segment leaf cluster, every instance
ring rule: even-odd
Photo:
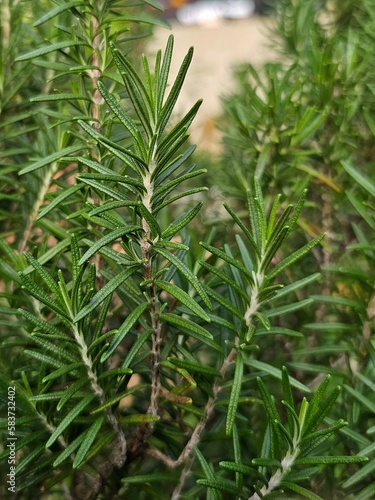
[[[6,387],[15,386],[17,409],[17,490],[26,497],[38,496],[40,491],[77,498],[202,498],[280,498],[287,495],[317,499],[331,477],[337,478],[345,491],[359,493],[362,500],[370,499],[374,489],[372,461],[357,469],[374,451],[372,435],[374,348],[372,339],[373,241],[364,228],[373,230],[373,181],[369,173],[355,168],[356,150],[369,145],[372,128],[370,113],[360,114],[364,100],[373,101],[365,65],[365,56],[357,40],[366,20],[359,15],[354,35],[344,38],[339,30],[326,30],[318,21],[313,2],[280,2],[288,17],[278,18],[286,46],[294,58],[292,66],[268,65],[265,79],[250,66],[240,77],[244,89],[225,104],[232,132],[223,140],[240,191],[224,205],[233,237],[222,244],[214,229],[198,242],[190,223],[197,220],[206,190],[199,179],[207,170],[196,167],[188,130],[202,102],[198,101],[177,121],[174,112],[194,51],[188,51],[173,82],[169,81],[174,42],[171,36],[164,50],[134,63],[129,46],[139,48],[147,25],[165,25],[156,15],[159,5],[150,0],[137,7],[118,0],[46,3],[30,2],[26,14],[17,7],[1,21],[5,27],[25,21],[25,39],[14,29],[1,48],[1,108],[4,137],[0,243],[1,409],[6,408]],[[317,209],[317,187],[339,196],[356,216],[350,231],[359,242],[348,249],[360,265],[329,266],[333,247],[331,227],[323,220],[308,222],[301,216],[303,207]],[[322,273],[304,267],[305,261],[318,258],[346,292],[339,294],[322,281]],[[359,140],[350,123],[360,115],[364,131]],[[1,463],[6,465],[10,452],[5,447],[0,450]],[[301,26],[308,26],[309,39],[302,36]],[[6,435],[7,421],[1,418],[1,432]],[[314,315],[313,306],[326,307]],[[347,66],[339,61],[345,51]],[[304,335],[314,340],[306,347]],[[318,343],[319,331],[327,338]],[[344,197],[345,186],[353,187]]]

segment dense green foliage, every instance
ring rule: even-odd
[[[224,101],[227,127],[224,133],[223,165],[234,175],[224,221],[229,239],[224,242],[216,220],[208,232],[196,223],[207,192],[200,180],[208,173],[194,164],[194,146],[189,144],[188,129],[200,107],[200,100],[177,122],[173,112],[194,52],[189,49],[174,82],[168,76],[173,55],[173,36],[153,59],[139,54],[148,26],[161,24],[159,7],[151,0],[135,6],[119,0],[61,1],[1,3],[1,171],[0,222],[1,434],[0,468],[6,478],[13,456],[5,444],[9,431],[7,388],[15,387],[16,417],[16,483],[18,498],[63,498],[208,499],[373,498],[375,489],[373,451],[375,346],[372,338],[373,324],[375,191],[370,153],[374,135],[375,88],[368,39],[372,37],[375,11],[369,2],[331,4],[327,14],[312,1],[283,0],[280,4],[278,32],[287,61],[268,65],[262,73],[249,66],[239,71],[239,92]],[[2,499],[12,495],[4,481],[0,491]]]

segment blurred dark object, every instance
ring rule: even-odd
[[[271,2],[263,0],[254,0],[255,6],[255,12],[258,14],[265,15],[269,13],[272,9]]]

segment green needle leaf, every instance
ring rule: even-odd
[[[109,296],[112,293],[122,284],[135,272],[136,272],[137,268],[135,266],[124,270],[114,277],[91,299],[90,303],[81,310],[74,319],[75,323],[83,319],[89,314]]]
[[[139,141],[142,137],[139,133],[139,131],[136,125],[130,117],[125,113],[116,100],[108,91],[105,85],[100,81],[98,83],[98,88],[106,102],[113,112],[130,133],[135,141]],[[146,147],[144,141],[142,141],[141,147]]]
[[[96,396],[93,394],[89,394],[80,401],[65,417],[60,423],[55,430],[44,447],[49,448],[57,440],[64,431],[75,419],[78,415],[84,411],[84,410]]]
[[[57,467],[72,455],[75,451],[80,445],[84,439],[85,437],[85,433],[83,433],[80,435],[70,443],[67,447],[56,459],[53,463],[53,467]]]
[[[245,275],[250,283],[253,284],[254,282],[252,274],[237,260],[229,255],[225,251],[221,250],[203,242],[200,242],[200,245],[205,249],[210,252],[214,255],[220,258],[238,270],[241,274]]]
[[[231,393],[229,402],[226,423],[226,434],[229,435],[232,433],[233,426],[235,421],[239,399],[241,392],[242,381],[243,375],[244,366],[243,359],[243,355],[241,351],[237,351],[236,363],[234,376],[233,380]]]
[[[16,62],[29,60],[59,50],[76,46],[81,46],[85,45],[88,46],[88,44],[84,42],[72,41],[64,41],[42,47],[38,49],[25,54],[20,56],[16,58]]]
[[[199,281],[197,277],[192,272],[180,259],[166,249],[160,248],[155,247],[154,250],[174,265],[179,272],[187,279],[197,292],[200,296],[207,307],[212,311],[212,306],[210,302],[209,298],[202,285]]]
[[[58,359],[75,363],[77,360],[77,355],[74,356],[70,351],[59,345],[44,338],[38,336],[38,334],[34,332],[32,335],[32,337],[35,343],[45,349],[45,350],[50,352]]]
[[[193,48],[191,47],[188,52],[184,59],[167,99],[161,110],[157,127],[160,133],[163,131],[168,122],[173,110],[181,90],[189,67],[193,56]]]
[[[374,182],[360,172],[358,168],[356,168],[351,164],[350,160],[344,160],[340,162],[342,166],[349,175],[361,186],[373,197],[375,197],[375,187]]]
[[[82,189],[82,187],[85,185],[81,184],[77,184],[67,189],[65,189],[52,201],[43,209],[40,211],[36,219],[36,220],[40,220],[53,210],[64,201],[75,193]]]
[[[195,451],[196,455],[205,474],[207,479],[213,482],[217,479],[216,478],[215,474],[210,465],[206,460],[204,456],[196,446]],[[214,499],[215,500],[221,500],[221,497],[222,498],[220,494],[216,489],[211,489]]]
[[[146,341],[148,340],[151,335],[153,331],[152,330],[148,330],[141,334],[140,334],[134,343],[127,355],[122,366],[123,370],[124,369],[128,368],[131,364],[133,360],[137,355]]]
[[[115,405],[116,404],[122,399],[138,391],[144,390],[146,386],[147,388],[147,384],[141,384],[134,386],[130,389],[119,394],[117,394],[111,398],[107,400],[102,404],[91,411],[91,414],[94,415],[100,412],[102,412],[108,408]]]
[[[46,166],[50,165],[64,157],[72,153],[77,151],[77,146],[65,148],[57,152],[45,157],[38,161],[27,166],[20,170],[19,175],[21,175],[32,172]]]
[[[293,253],[278,264],[274,268],[270,270],[266,277],[268,282],[272,280],[285,269],[289,267],[300,259],[309,252],[316,246],[321,242],[325,235],[324,233],[315,238],[304,246]]]
[[[59,369],[54,371],[48,375],[43,378],[43,383],[47,382],[51,380],[54,380],[68,373],[73,372],[79,368],[83,368],[83,363],[81,360],[80,362],[72,363],[68,365],[66,365]]]
[[[118,330],[114,338],[108,348],[101,357],[101,362],[106,361],[112,354],[123,340],[126,335],[142,315],[149,307],[149,303],[146,302],[139,305],[131,312],[123,323]]]
[[[178,326],[189,333],[193,333],[204,339],[212,340],[213,338],[211,334],[205,329],[199,325],[192,321],[180,316],[170,313],[167,313],[160,315],[161,319],[171,324]]]
[[[52,19],[62,13],[74,7],[82,6],[86,5],[86,2],[82,1],[81,2],[77,1],[71,1],[58,6],[48,12],[39,19],[32,26],[37,27]]]
[[[317,465],[338,464],[345,464],[360,463],[368,461],[368,457],[356,456],[313,456],[311,457],[306,457],[298,459],[294,462],[296,466],[297,465]]]
[[[27,252],[24,253],[24,254],[28,261],[37,272],[44,282],[54,294],[56,299],[58,300],[60,304],[64,303],[60,290],[58,286],[50,274],[40,263],[40,262]]]
[[[197,483],[210,488],[229,493],[233,495],[231,498],[237,498],[241,493],[235,483],[231,481],[222,479],[215,477],[216,478],[211,480],[209,479],[197,479]]]
[[[91,101],[90,97],[86,95],[82,94],[70,93],[54,93],[56,94],[41,95],[34,97],[29,101],[34,102],[68,101],[81,100],[87,101]]]
[[[155,282],[156,286],[160,288],[166,292],[174,297],[199,317],[205,321],[209,322],[211,321],[209,316],[196,301],[188,295],[185,291],[173,284],[168,282]]]
[[[102,426],[106,416],[102,416],[97,418],[91,426],[85,433],[85,436],[75,457],[73,464],[73,469],[77,468],[82,464],[86,457],[94,441]]]
[[[207,376],[214,377],[220,377],[220,371],[216,369],[202,364],[187,360],[178,358],[169,357],[168,360],[169,362],[190,372],[200,373]]]
[[[348,392],[358,401],[373,414],[375,415],[375,402],[364,395],[359,391],[354,389],[345,383],[343,386],[347,392]]]
[[[186,226],[190,221],[194,219],[199,212],[202,206],[203,206],[203,202],[200,202],[187,214],[173,222],[162,234],[162,238],[168,238],[173,236]]]
[[[323,498],[302,487],[301,486],[291,482],[287,481],[282,481],[280,485],[280,488],[284,488],[294,492],[295,493],[297,493],[300,497],[305,498],[309,500],[323,500]]]
[[[137,203],[137,207],[141,215],[147,223],[149,226],[155,238],[157,236],[161,237],[161,230],[159,225],[156,219],[153,215],[142,203]]]
[[[371,477],[375,470],[375,461],[373,458],[372,460],[360,469],[347,480],[343,485],[344,488],[348,488],[353,486],[356,484],[361,483],[367,479],[367,478]]]
[[[53,311],[54,311],[62,317],[69,320],[70,318],[68,313],[53,300],[35,283],[26,275],[20,272],[20,276],[22,283],[23,287],[35,298],[39,301],[44,304]]]
[[[122,236],[129,233],[134,232],[141,228],[138,226],[130,226],[126,227],[122,227],[111,232],[103,237],[99,240],[88,250],[85,253],[81,258],[79,262],[80,265],[84,264],[88,260],[95,254],[103,247],[113,242]]]
[[[267,363],[258,360],[252,359],[254,360],[246,360],[246,364],[266,373],[278,379],[278,380],[282,380],[282,374],[281,370]],[[289,376],[289,381],[291,386],[303,392],[311,393],[311,390],[309,388],[294,378]]]

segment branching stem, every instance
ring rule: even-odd
[[[127,445],[125,435],[111,409],[110,408],[106,410],[106,417],[116,436],[118,449],[115,447],[112,452],[111,462],[115,467],[120,468],[124,463],[126,459],[127,449]],[[82,334],[79,332],[77,327],[75,327],[74,335],[80,348],[82,359],[86,367],[88,376],[89,377],[92,389],[99,400],[101,405],[105,403],[105,395],[101,386],[99,385],[95,371],[93,368],[91,357],[88,353],[88,349]]]
[[[88,352],[88,348],[83,335],[77,324],[73,323],[73,319],[72,320],[72,327],[73,335],[79,347],[81,355],[81,358],[86,368],[91,387],[98,399],[100,404],[104,404],[106,400],[104,391],[98,382],[97,376],[93,365],[91,357]],[[106,417],[116,436],[117,442],[112,451],[110,461],[115,467],[120,468],[125,463],[127,452],[127,445],[125,435],[111,409],[110,408],[106,410]],[[65,297],[65,304],[68,311],[69,311],[70,317],[74,318],[74,313],[68,300]]]
[[[205,429],[207,423],[210,419],[214,411],[216,401],[219,393],[222,387],[222,382],[230,365],[234,362],[237,353],[236,349],[233,348],[225,359],[220,370],[221,378],[217,379],[213,387],[213,396],[207,400],[203,416],[195,428],[183,450],[178,458],[174,460],[158,450],[154,449],[147,450],[149,454],[157,458],[171,468],[176,468],[183,464],[185,460],[192,456],[192,452],[199,442],[202,434]],[[184,482],[188,474],[193,462],[194,461],[189,461],[184,470]],[[181,490],[183,485],[182,476],[181,476],[179,484],[179,490]],[[174,496],[175,500],[180,496]]]
[[[212,416],[214,411],[217,398],[222,388],[223,381],[228,370],[231,365],[235,360],[237,355],[237,349],[233,348],[223,362],[220,372],[221,377],[217,379],[213,387],[213,396],[209,398],[204,409],[204,413],[201,419],[195,428],[183,450],[178,458],[174,460],[163,453],[156,449],[149,449],[148,453],[161,461],[170,468],[176,468],[182,465],[186,460],[187,462],[181,474],[180,479],[173,493],[172,500],[178,500],[185,481],[193,464],[193,449],[197,446],[209,420]],[[250,327],[254,315],[260,307],[260,303],[258,300],[258,294],[264,279],[264,273],[258,272],[254,274],[254,285],[251,291],[248,309],[246,311],[244,316],[247,327]],[[238,336],[236,339],[236,345],[240,344]],[[261,269],[261,261],[257,267]]]
[[[285,456],[281,462],[281,468],[277,469],[275,473],[270,478],[267,485],[264,485],[260,491],[261,496],[255,493],[247,499],[250,500],[260,500],[273,491],[277,488],[285,476],[289,471],[293,465],[299,454],[299,449],[297,445],[293,450],[288,450]]]

